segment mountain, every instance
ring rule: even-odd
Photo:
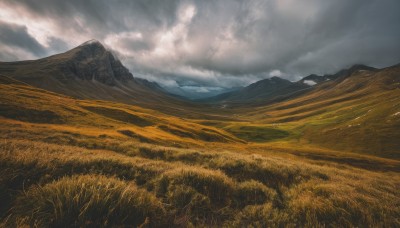
[[[131,104],[140,104],[144,106],[165,103],[187,105],[182,100],[170,94],[156,83],[143,79],[134,77],[129,71],[111,51],[106,49],[101,43],[95,40],[91,40],[86,42],[75,48],[64,53],[58,54],[41,59],[15,62],[0,62],[0,74],[10,77],[33,86],[54,92],[82,99],[90,99],[114,101]]]
[[[310,86],[303,83],[294,83],[284,79],[277,77],[272,77],[272,78],[261,80],[239,90],[221,94],[216,96],[201,100],[203,102],[218,103],[230,106],[231,105],[245,105],[251,103],[251,104],[264,103],[268,102],[283,96],[287,96],[294,93],[307,90]]]
[[[4,75],[43,89],[79,98],[86,99],[121,100],[125,100],[132,99],[132,101],[141,102],[143,98],[155,99],[166,96],[157,84],[140,79],[134,78],[127,68],[108,50],[99,41],[91,40],[67,52],[36,60],[13,62],[0,62],[0,73]]]
[[[358,64],[346,69],[341,70],[334,74],[319,76],[321,75],[312,74],[296,82],[291,82],[287,80],[277,77],[261,80],[241,89],[230,92],[219,94],[219,95],[203,99],[199,99],[200,102],[207,103],[219,104],[224,107],[231,106],[261,106],[294,98],[313,90],[315,85],[332,80],[342,80],[354,73],[360,71],[375,71],[378,69],[360,64]]]
[[[85,43],[64,53],[58,54],[37,60],[33,60],[13,62],[0,62],[0,74],[39,88],[80,99],[105,100],[128,104],[138,105],[149,108],[160,110],[166,113],[187,117],[199,117],[198,111],[204,109],[203,105],[191,103],[184,99],[171,94],[154,82],[150,82],[144,79],[134,77],[129,71],[111,51],[106,49],[101,43],[95,40],[92,40]]]

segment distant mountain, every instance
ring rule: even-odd
[[[200,102],[207,103],[218,104],[224,107],[231,106],[258,106],[281,101],[291,99],[304,94],[314,89],[315,85],[330,81],[339,80],[343,80],[356,72],[363,71],[376,71],[376,68],[358,64],[347,69],[341,70],[334,74],[321,76],[314,74],[308,76],[296,82],[291,82],[287,80],[277,77],[261,80],[241,89],[235,91],[219,94],[219,95],[199,100]]]
[[[310,86],[303,83],[294,83],[284,79],[277,77],[272,77],[272,78],[261,80],[239,90],[221,94],[216,96],[201,100],[201,102],[219,103],[226,105],[239,105],[243,104],[256,103],[264,103],[272,100],[282,96],[286,96],[294,93],[308,89]]]
[[[186,99],[193,100],[205,99],[209,97],[217,96],[217,95],[242,89],[243,87],[224,88],[220,87],[212,87],[205,85],[185,85],[181,86],[180,85],[176,86],[162,87],[168,92]]]
[[[359,64],[357,64],[347,69],[340,70],[340,71],[334,74],[330,75],[326,75],[320,76],[321,75],[312,74],[303,78],[299,82],[309,85],[315,85],[326,81],[335,80],[339,78],[344,78],[349,76],[355,72],[360,71],[376,71],[377,69],[375,68]]]

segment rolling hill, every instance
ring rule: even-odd
[[[33,87],[29,85],[11,78],[0,76],[1,97],[0,102],[0,116],[4,117],[11,120],[32,123],[31,131],[24,132],[30,135],[29,137],[40,137],[41,134],[47,134],[45,130],[36,129],[37,124],[51,124],[47,125],[50,131],[64,131],[59,138],[54,134],[54,141],[63,140],[64,135],[73,132],[78,133],[73,138],[98,137],[113,137],[118,136],[142,142],[152,142],[157,141],[161,145],[176,145],[180,143],[196,145],[201,141],[217,142],[220,141],[241,141],[218,129],[186,121],[182,118],[175,117],[153,110],[127,104],[96,100],[83,100],[77,99]],[[8,137],[14,134],[8,133]],[[84,132],[88,132],[87,136]]]
[[[157,84],[134,78],[122,64],[98,42],[89,42],[65,53],[37,60],[0,64],[0,203],[0,227],[58,227],[62,226],[77,227],[290,227],[322,226],[343,227],[398,227],[400,210],[400,140],[400,65],[379,69],[359,65],[330,76],[311,76],[294,83],[278,78],[266,79],[234,92],[222,95],[206,104],[189,102],[165,93]],[[303,80],[315,81],[312,87]]]
[[[311,91],[292,99],[259,108],[255,111],[246,113],[251,119],[292,130],[299,140],[306,140],[310,143],[336,149],[368,153],[380,156],[399,158],[400,144],[400,120],[399,116],[400,108],[400,66],[397,65],[379,70],[375,69],[358,69],[342,75],[334,80],[326,81],[315,86]]]
[[[361,226],[398,226],[399,198],[398,192],[400,164],[398,160],[386,159],[317,147],[314,143],[291,142],[296,126],[301,128],[306,122],[280,121],[283,125],[277,127],[269,121],[284,118],[286,110],[273,116],[273,112],[292,104],[287,103],[271,107],[234,120],[186,119],[164,114],[158,111],[128,104],[106,101],[78,99],[30,86],[13,78],[0,76],[0,201],[0,225],[5,227],[22,226],[150,226],[154,227],[177,226],[216,226],[239,227],[248,225],[259,226],[306,226],[312,224],[343,226],[357,224]],[[376,88],[379,92],[381,86],[395,89],[390,75]],[[216,120],[220,125],[201,124]],[[268,112],[271,119],[266,119],[261,112]]]

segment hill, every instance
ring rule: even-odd
[[[8,77],[0,76],[1,97],[0,102],[0,116],[16,121],[21,121],[36,124],[55,124],[57,127],[49,125],[49,130],[58,131],[64,131],[59,135],[55,134],[49,140],[80,140],[89,137],[113,137],[118,136],[137,140],[143,142],[152,142],[156,141],[161,145],[174,145],[179,143],[196,145],[201,141],[241,141],[220,130],[213,127],[204,126],[184,120],[186,119],[166,115],[158,111],[146,109],[141,107],[119,103],[105,101],[87,100],[81,100],[36,88]],[[33,124],[31,131],[26,131],[26,138],[35,137],[40,137],[47,134],[47,130],[36,129]],[[77,135],[72,139],[67,136],[67,139],[63,138],[65,133],[70,133],[74,131]],[[11,132],[6,135],[13,136]],[[12,131],[15,133],[19,131]]]
[[[256,111],[245,113],[253,120],[277,126],[296,133],[298,140],[305,140],[310,143],[341,150],[357,151],[387,157],[399,157],[400,147],[400,120],[399,116],[400,108],[400,67],[398,65],[379,70],[375,69],[365,70],[355,70],[350,73],[344,74],[334,80],[326,81],[317,85],[307,93],[292,99],[282,102],[258,108]]]

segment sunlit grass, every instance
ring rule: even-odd
[[[166,224],[220,225],[261,224],[308,225],[312,224],[346,226],[353,224],[361,226],[396,226],[398,213],[400,178],[397,173],[379,173],[343,166],[339,168],[328,163],[314,164],[302,160],[284,159],[280,157],[240,154],[233,152],[199,152],[184,149],[168,152],[164,148],[144,149],[128,146],[125,151],[91,150],[75,147],[25,141],[6,140],[1,142],[1,195],[6,197],[11,201],[1,207],[4,218],[10,213],[7,222],[11,224],[21,223],[32,224],[56,224],[60,222],[72,224],[141,224],[147,221],[153,224]],[[145,202],[132,207],[128,204],[117,204],[114,197],[146,198]],[[63,216],[55,216],[52,201],[57,200],[57,208]],[[135,219],[126,217],[132,210],[142,215]],[[83,198],[77,204],[73,196],[78,197],[81,193]],[[28,216],[30,210],[38,212],[37,216]],[[77,215],[77,211],[84,209],[90,211]],[[132,196],[123,192],[132,189]],[[102,214],[101,218],[92,217],[96,214]],[[113,214],[117,207],[121,212]],[[198,159],[190,159],[193,155]],[[267,222],[263,218],[270,218]]]

